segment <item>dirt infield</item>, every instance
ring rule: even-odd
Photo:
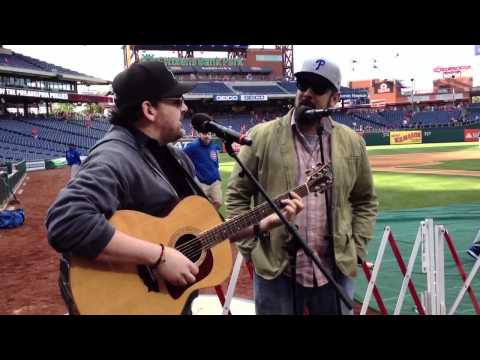
[[[453,170],[439,169],[432,169],[424,168],[423,166],[437,164],[443,161],[475,159],[480,159],[480,151],[457,151],[453,152],[443,152],[421,153],[407,154],[381,155],[369,156],[370,161],[372,168],[376,171],[383,171],[409,173],[433,174],[461,176],[480,176],[480,172],[476,171]],[[423,168],[415,168],[416,165],[422,165]]]
[[[61,169],[28,173],[16,195],[25,211],[25,224],[19,228],[8,230],[0,230],[0,253],[2,257],[0,264],[0,271],[2,275],[0,279],[0,314],[66,314],[66,308],[60,295],[57,284],[58,272],[58,257],[56,252],[48,245],[44,221],[47,210],[61,188],[66,184],[69,174],[68,169]]]
[[[66,308],[60,295],[57,284],[58,274],[58,254],[48,245],[44,220],[48,207],[68,180],[69,174],[69,168],[28,173],[26,178],[16,195],[25,211],[26,217],[25,224],[17,229],[0,231],[0,251],[2,258],[0,265],[1,278],[0,283],[0,314],[56,314],[61,315],[66,313]],[[480,159],[480,151],[459,151],[457,152],[423,153],[392,155],[379,155],[370,157],[373,169],[379,171],[391,171],[409,173],[445,174],[474,176],[480,176],[479,172],[431,169],[424,168],[416,170],[415,165],[434,164],[445,160]],[[241,272],[238,280],[235,296],[249,299],[253,299],[252,282],[245,266]],[[214,289],[205,289],[202,293],[214,294]],[[226,294],[228,284],[227,280],[222,286]],[[232,256],[237,256],[234,249]],[[360,310],[357,305],[356,314]]]
[[[0,272],[2,276],[0,280],[0,315],[22,315],[33,314],[40,315],[64,315],[67,311],[58,289],[58,255],[48,244],[44,221],[47,210],[61,189],[67,183],[69,176],[69,168],[32,172],[28,174],[16,195],[25,211],[26,220],[24,225],[16,229],[0,231],[0,251],[2,258],[0,265]],[[235,296],[249,299],[253,297],[251,281],[246,268],[244,268],[239,279]],[[215,293],[214,289],[204,289],[202,293],[210,294]],[[225,282],[222,286],[225,293],[229,282]],[[236,251],[232,249],[232,255],[236,257]]]

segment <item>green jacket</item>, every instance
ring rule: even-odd
[[[362,137],[349,128],[332,120],[332,131],[331,148],[333,175],[332,208],[335,260],[340,271],[347,276],[355,277],[357,269],[357,256],[366,259],[368,242],[372,237],[378,206],[370,166],[367,156],[365,143]],[[253,142],[252,147],[242,146],[238,157],[253,173],[272,198],[296,187],[297,165],[292,129],[290,122],[293,110],[284,116],[256,126],[248,133]],[[282,273],[288,264],[288,259],[285,244],[291,238],[283,225],[271,231],[269,240],[259,242],[252,238],[236,243],[242,255],[253,262],[257,274],[266,279],[273,279]],[[225,198],[225,202],[228,219],[240,214],[250,209],[252,196],[255,205],[264,202],[263,196],[255,192],[251,183],[246,176],[239,177],[240,167],[236,163],[229,180]]]

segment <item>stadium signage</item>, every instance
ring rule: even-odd
[[[32,97],[50,99],[57,99],[68,100],[68,94],[64,93],[57,93],[40,91],[32,90],[14,89],[4,88],[0,88],[0,95],[19,96],[28,97]]]
[[[240,101],[266,101],[268,100],[268,96],[266,95],[241,95],[240,97]]]
[[[267,101],[269,96],[265,95],[239,95],[241,96],[235,95],[216,95],[213,97],[214,101],[240,101],[244,102],[253,101]]]
[[[393,91],[393,82],[391,81],[383,81],[385,82],[380,82],[375,84],[375,93],[381,94],[388,93],[392,93]]]
[[[208,71],[216,71],[221,70],[227,72],[233,72],[234,70],[234,68],[232,67],[224,66],[212,67],[214,66],[206,67],[204,66],[199,68],[201,69],[199,70],[207,72]]]
[[[449,74],[460,73],[464,71],[472,69],[470,65],[463,65],[465,66],[460,66],[444,67],[438,66],[433,69],[434,73],[435,72],[446,74]]]
[[[178,141],[173,145],[177,148],[181,150],[185,149],[185,148],[188,144],[193,142],[193,140],[186,140],[182,139]]]
[[[214,101],[237,101],[239,100],[239,96],[237,95],[217,95],[215,96],[214,97]]]
[[[415,144],[421,144],[422,142],[422,131],[393,131],[391,132],[390,133],[390,145]]]
[[[345,100],[350,99],[364,99],[368,98],[368,92],[364,92],[366,93],[342,93],[340,96],[340,98]]]
[[[464,141],[467,142],[474,142],[479,141],[480,143],[480,129],[464,129]]]
[[[213,67],[236,66],[243,66],[243,58],[230,59],[226,58],[179,58],[159,57],[155,57],[146,53],[142,58],[142,61],[159,61],[163,63],[168,66],[198,66]]]

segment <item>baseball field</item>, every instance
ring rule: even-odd
[[[369,260],[374,262],[384,226],[390,225],[401,247],[403,257],[408,260],[419,222],[429,216],[448,227],[467,273],[474,262],[465,252],[480,227],[480,149],[477,143],[434,144],[368,147],[368,153],[374,173],[374,180],[380,203],[380,214],[373,239],[369,246]],[[59,191],[69,180],[69,168],[28,173],[17,194],[26,215],[26,223],[20,228],[0,232],[0,251],[3,255],[0,270],[3,275],[0,279],[0,293],[5,295],[0,298],[0,314],[64,314],[66,310],[57,287],[58,268],[57,254],[48,246],[44,221],[47,210]],[[401,284],[401,277],[393,258],[386,255],[379,277],[379,289],[390,311],[395,303]],[[242,269],[235,296],[252,299],[251,281],[247,270]],[[461,284],[456,268],[446,261],[446,277],[452,280],[447,283],[450,293],[456,295]],[[234,162],[225,154],[221,154],[221,170],[224,190]],[[356,299],[362,302],[366,287],[365,277],[360,271]],[[458,313],[473,313],[466,299]],[[405,299],[405,313],[414,313],[411,300]],[[416,284],[421,292],[422,273],[417,271]],[[478,280],[474,285],[478,297],[480,288]],[[225,292],[228,284],[227,280],[223,285]],[[204,293],[214,293],[210,288]],[[450,302],[453,295],[446,295]],[[371,306],[377,305],[372,301]]]
[[[475,178],[480,176],[480,146],[475,143],[445,143],[443,144],[419,144],[395,146],[373,146],[368,148],[369,159],[374,172],[374,179],[380,203],[380,210],[428,207],[433,206],[469,202],[480,202],[480,180]],[[229,158],[227,154],[220,154],[223,189],[225,190],[227,180],[233,168],[234,160]]]

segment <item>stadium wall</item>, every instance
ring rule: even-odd
[[[367,145],[367,146],[384,145],[389,145],[390,143],[390,136],[389,132],[385,132],[383,133],[373,133],[363,134],[363,136]]]
[[[20,182],[22,178],[26,173],[26,160],[12,165],[15,170],[12,174],[9,174],[7,178],[3,178],[0,182],[0,208],[2,208],[5,202],[9,199],[11,192],[13,192],[16,187]]]
[[[464,128],[453,128],[451,129],[431,129],[423,131],[423,143],[432,143],[453,142],[464,142]]]
[[[363,136],[367,145],[369,146],[382,145],[388,145],[392,144],[390,140],[395,138],[395,134],[400,135],[405,137],[404,144],[413,143],[437,143],[456,142],[477,141],[480,131],[480,124],[466,128],[446,128],[424,129],[420,131],[422,132],[420,141],[412,142],[409,135],[419,131],[419,130],[385,132],[381,133],[364,133]],[[401,145],[402,143],[398,141],[397,145]],[[414,139],[418,139],[417,135]]]

